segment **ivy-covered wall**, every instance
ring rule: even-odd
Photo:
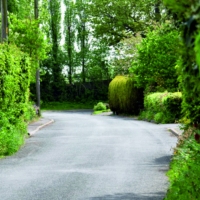
[[[27,115],[29,107],[29,96],[30,74],[30,66],[29,57],[25,54],[20,51],[16,46],[5,44],[0,44],[0,155],[8,155],[13,153],[23,144],[24,138],[26,131],[26,124],[25,122],[28,117]]]
[[[170,186],[165,199],[168,200],[174,199],[181,200],[189,199],[194,200],[199,199],[200,187],[200,172],[199,168],[200,158],[200,87],[200,24],[200,4],[198,0],[189,1],[181,0],[164,0],[167,7],[176,17],[176,24],[179,24],[181,31],[184,44],[184,48],[182,48],[181,58],[179,59],[178,66],[180,74],[179,79],[181,83],[182,93],[183,95],[182,112],[186,119],[189,119],[187,125],[181,138],[179,138],[179,144],[175,150],[168,174],[170,182]]]

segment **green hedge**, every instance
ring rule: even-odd
[[[140,114],[140,119],[145,119],[149,121],[153,120],[154,121],[157,123],[173,123],[181,118],[181,112],[182,94],[179,92],[172,93],[166,92],[162,93],[156,92],[158,93],[154,93],[147,95],[144,99],[144,112],[143,110]]]
[[[16,46],[12,45],[4,44],[0,44],[0,155],[8,155],[13,153],[17,151],[24,140],[24,135],[26,132],[26,125],[25,120],[29,118],[28,113],[30,109],[28,105],[29,97],[30,73],[30,66],[29,57],[25,54],[20,51]]]
[[[143,107],[143,90],[141,89],[136,88],[134,85],[134,81],[130,78],[123,76],[116,76],[111,82],[109,85],[109,104],[110,108],[114,113],[118,114],[122,113],[131,114],[135,114],[137,115],[142,107]]]

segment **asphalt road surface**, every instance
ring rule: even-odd
[[[111,116],[94,116],[89,112],[66,112],[45,112],[42,116],[56,120],[55,122],[41,130],[28,139],[24,147],[15,155],[0,160],[0,200],[105,200],[160,200],[164,197],[168,187],[168,182],[165,174],[168,169],[171,156],[177,141],[176,137],[166,130],[171,125],[158,125],[146,122],[138,121],[127,117]]]

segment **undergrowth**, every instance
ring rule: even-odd
[[[99,101],[84,101],[80,102],[43,102],[41,106],[41,109],[44,110],[68,110],[85,109],[93,109],[93,106]]]
[[[193,129],[188,129],[188,130],[184,132],[183,137],[179,138],[179,142],[176,149],[174,151],[174,155],[172,161],[170,165],[170,169],[167,174],[168,178],[169,176],[170,185],[169,189],[165,198],[165,200],[195,200],[199,199],[200,187],[199,183],[200,181],[200,146],[199,140],[195,140],[195,139],[200,138],[199,132]]]

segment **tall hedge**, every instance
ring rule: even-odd
[[[0,155],[8,155],[18,150],[19,146],[23,143],[24,137],[25,132],[26,134],[26,124],[24,120],[26,117],[28,106],[29,95],[30,73],[30,66],[29,57],[25,54],[20,51],[16,46],[5,44],[0,44]]]
[[[176,17],[177,23],[181,25],[182,33],[182,38],[184,42],[184,46],[178,66],[180,73],[179,79],[181,82],[183,98],[182,109],[185,118],[189,119],[186,127],[185,125],[185,130],[181,138],[179,138],[179,144],[181,142],[175,150],[172,162],[168,174],[170,185],[165,199],[168,200],[174,199],[179,200],[186,200],[188,199],[193,200],[200,199],[200,162],[200,92],[200,25],[200,5],[198,0],[191,1],[179,0],[164,0],[167,7]]]
[[[134,86],[134,82],[131,78],[123,76],[116,76],[111,82],[109,85],[109,101],[110,109],[117,114],[124,113],[131,114],[135,114],[137,115],[142,107],[143,107],[143,90],[141,89],[139,89]]]

